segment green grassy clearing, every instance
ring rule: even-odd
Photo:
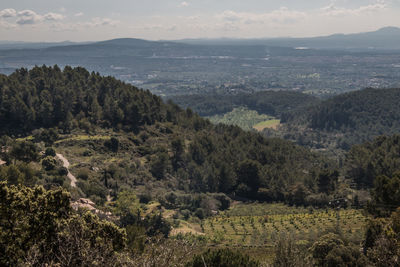
[[[71,136],[63,139],[57,140],[55,143],[57,144],[65,142],[74,141],[88,141],[93,140],[91,141],[98,140],[106,140],[110,139],[111,136],[106,136],[96,135],[90,136],[92,135],[74,135],[76,136]]]
[[[281,120],[272,119],[274,120],[269,120],[261,122],[253,126],[253,128],[257,130],[257,131],[261,131],[267,128],[269,128],[276,129],[278,125],[279,127],[280,121]]]
[[[27,141],[31,141],[35,138],[31,135],[23,138],[17,138],[16,141],[18,142]]]
[[[229,125],[235,125],[245,130],[252,130],[253,126],[261,122],[274,119],[274,118],[268,115],[264,114],[259,114],[257,111],[251,110],[245,107],[234,108],[231,112],[221,115],[216,115],[208,118],[211,122],[216,124],[221,123]]]

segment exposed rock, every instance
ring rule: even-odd
[[[102,215],[105,216],[110,219],[114,219],[112,217],[112,213],[110,212],[105,212],[100,210],[95,207],[95,203],[89,199],[83,198],[78,199],[78,200],[71,202],[71,207],[75,210],[82,209],[86,209],[98,215]]]

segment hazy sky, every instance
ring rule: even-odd
[[[133,0],[0,0],[0,40],[39,41],[61,41],[65,40],[80,41],[102,40],[123,37],[130,37],[156,40],[165,39],[233,37],[250,38],[254,37],[311,36],[370,31],[386,26],[395,26],[400,27],[400,0],[253,0],[145,0],[141,1]]]

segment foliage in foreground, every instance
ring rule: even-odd
[[[375,266],[380,266],[384,267],[389,266],[399,266],[400,262],[400,208],[398,208],[388,219],[380,218],[374,219],[369,222],[366,233],[366,238],[364,244],[364,251],[368,257]]]
[[[202,254],[201,254],[194,257],[192,261],[188,262],[184,267],[201,267],[205,266],[212,267],[235,267],[239,266],[244,267],[256,267],[260,266],[258,262],[253,260],[248,256],[243,254],[238,251],[227,249],[222,249],[212,250],[210,249]]]
[[[96,265],[109,266],[117,263],[118,255],[125,248],[126,236],[125,231],[119,228],[113,223],[101,220],[96,216],[90,213],[75,214],[70,207],[70,194],[61,189],[45,191],[42,187],[37,186],[30,188],[23,186],[8,186],[5,182],[0,182],[0,266],[33,265],[58,264],[62,266],[81,266]]]

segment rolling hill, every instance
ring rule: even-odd
[[[152,262],[154,266],[184,265],[194,254],[209,249],[204,255],[224,253],[228,263],[234,255],[241,263],[250,257],[225,249],[234,246],[237,251],[256,254],[267,263],[280,251],[273,252],[271,248],[280,242],[279,235],[282,231],[291,233],[290,238],[299,241],[295,249],[311,247],[309,259],[315,250],[326,247],[326,240],[354,256],[353,261],[361,262],[360,245],[364,240],[362,231],[367,219],[358,211],[350,208],[340,212],[340,205],[329,211],[333,199],[350,199],[355,193],[342,178],[331,161],[308,149],[278,138],[266,138],[259,134],[244,131],[237,127],[212,124],[189,109],[183,109],[171,101],[165,102],[157,96],[111,77],[105,77],[80,67],[41,67],[19,69],[10,75],[0,75],[0,157],[5,163],[0,166],[1,217],[0,250],[11,253],[0,253],[0,263],[4,265],[51,263],[61,265],[142,266]],[[350,122],[362,118],[362,104],[351,106],[358,98],[348,94],[349,104],[338,107],[356,114],[343,121],[339,130],[354,126]],[[345,99],[339,98],[320,103],[312,107],[296,106],[316,116],[324,103],[337,113],[334,108]],[[379,143],[385,143],[383,149],[399,143],[399,136],[375,141],[370,151],[377,152]],[[390,192],[392,180],[380,177],[384,186],[382,191],[375,188],[375,199]],[[280,201],[292,205],[257,203],[235,204],[230,210],[231,199],[242,201]],[[379,104],[395,105],[390,100],[398,95],[394,88]],[[288,107],[276,105],[276,112],[289,121],[296,115],[283,115]],[[332,131],[337,125],[328,123],[312,126]],[[376,205],[398,203],[397,195]],[[362,101],[378,97],[370,88]],[[203,265],[205,256],[196,256],[193,261]],[[97,214],[74,207],[79,203]],[[172,225],[177,237],[168,239]],[[374,222],[368,222],[367,239]],[[399,166],[397,157],[393,163],[393,170]],[[329,119],[337,119],[322,112]],[[331,232],[342,232],[342,237]],[[376,108],[372,102],[367,107]],[[369,124],[369,119],[359,125]],[[312,206],[303,209],[296,206]],[[393,182],[399,184],[396,176]],[[218,251],[218,246],[226,248]]]
[[[296,139],[311,146],[326,147],[330,144],[345,149],[349,149],[351,145],[371,140],[375,137],[381,135],[392,135],[400,132],[400,108],[398,104],[400,100],[400,89],[374,89],[370,88],[354,92],[339,95],[296,113],[286,113],[282,118],[282,122],[286,125],[287,137]]]
[[[237,127],[219,125],[215,126],[190,110],[184,110],[172,103],[165,103],[158,97],[147,91],[141,90],[110,77],[104,77],[81,68],[66,67],[63,71],[57,67],[48,67],[42,66],[30,70],[20,69],[9,76],[0,75],[0,131],[3,135],[20,136],[20,141],[3,137],[3,147],[13,146],[15,142],[26,141],[21,149],[32,149],[31,139],[45,151],[45,146],[54,146],[57,153],[62,153],[72,160],[72,173],[78,177],[76,196],[90,197],[100,203],[104,203],[108,194],[114,196],[124,188],[138,189],[143,194],[143,187],[147,188],[151,198],[157,199],[173,206],[178,204],[167,197],[168,192],[179,191],[183,194],[195,193],[225,193],[232,196],[245,197],[263,200],[287,200],[294,184],[308,184],[308,194],[317,193],[311,181],[318,179],[318,173],[332,165],[328,161],[306,149],[280,139],[267,139],[258,134],[243,131]],[[49,185],[53,183],[68,185],[65,174],[52,173],[42,169],[38,178],[32,179],[38,183]],[[2,157],[10,164],[14,154],[5,153]]]

